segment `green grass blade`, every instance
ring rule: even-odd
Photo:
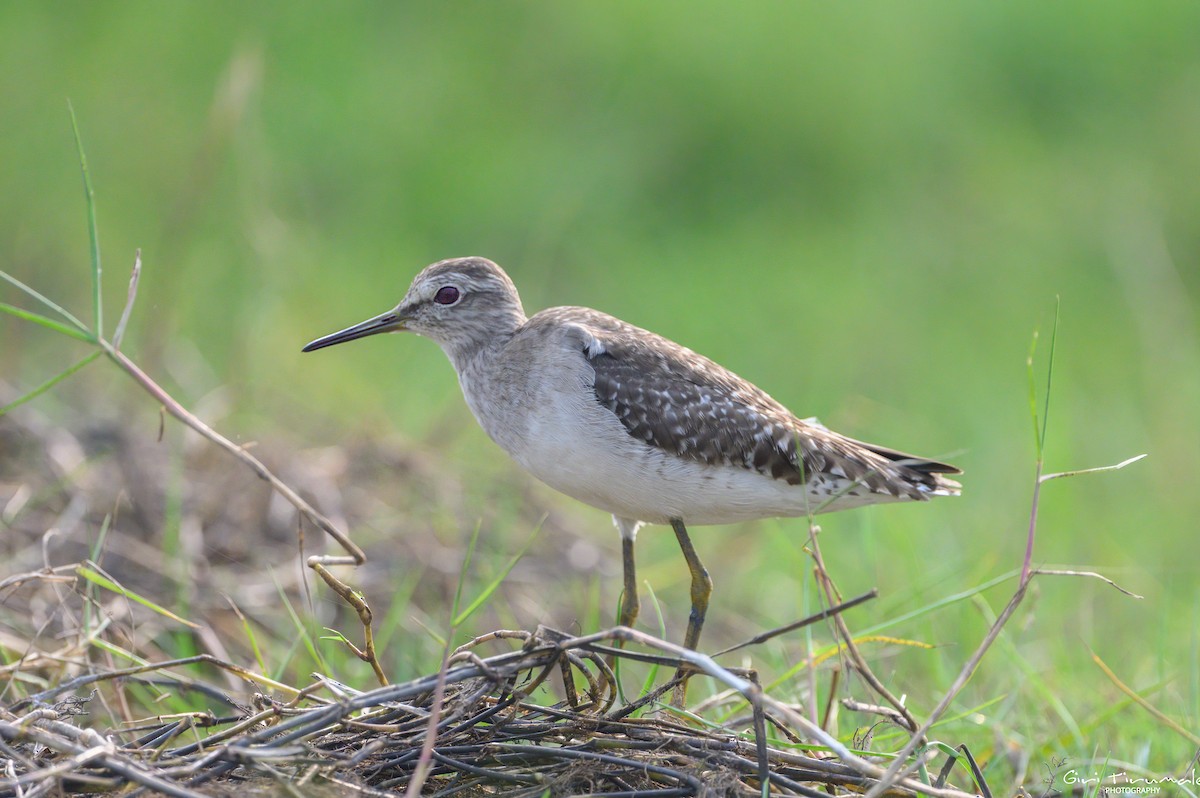
[[[1042,424],[1039,443],[1039,456],[1044,449],[1047,431],[1049,406],[1051,393],[1057,332],[1059,322],[1061,306],[1061,298],[1056,296],[1056,304],[1048,355],[1045,396],[1041,420]]]
[[[103,324],[101,290],[101,264],[95,208],[95,198],[82,141],[73,106],[68,99],[68,107],[81,167],[87,209],[92,276],[94,323],[93,332],[97,339],[103,337]]]
[[[1112,728],[1113,719],[1135,704],[1132,698],[1126,696],[1118,700],[1112,699],[1107,702],[1090,717],[1079,724],[1079,729],[1086,739],[1094,739],[1103,734],[1106,728]],[[1140,695],[1147,696],[1156,694],[1174,683],[1174,677],[1169,676],[1140,689]],[[1065,749],[1072,741],[1069,732],[1064,732],[1044,743],[1046,756],[1049,756],[1054,746]]]
[[[291,653],[296,647],[301,646],[308,652],[312,660],[322,672],[328,673],[329,669],[325,661],[303,621],[295,609],[283,586],[275,575],[272,568],[271,576],[281,601],[296,631],[296,644],[289,652],[288,656],[279,664],[275,678],[282,680],[282,674],[291,659]]]
[[[0,269],[0,279],[4,280],[57,313],[72,324],[80,331],[88,335],[87,340],[92,342],[96,340],[84,323],[64,308],[31,287],[4,271]]]
[[[1200,736],[1180,724],[1166,713],[1128,685],[1108,666],[1100,656],[1088,648],[1094,662],[1114,685],[1166,728],[1174,732],[1188,741],[1193,749],[1200,748]]]
[[[224,597],[231,608],[240,621],[242,625],[245,636],[251,647],[255,659],[258,665],[260,673],[267,674],[269,670],[266,665],[262,650],[258,642],[257,637],[251,624],[246,616],[240,609],[232,597],[224,594]]]
[[[33,399],[51,389],[60,382],[69,377],[95,360],[102,354],[102,350],[97,350],[53,377],[47,380],[19,398],[0,408],[0,417],[19,406]]]
[[[421,575],[419,570],[415,569],[398,577],[399,581],[391,593],[391,602],[383,619],[379,624],[375,634],[376,646],[377,651],[387,651],[392,637],[398,630],[402,630],[404,622],[403,617],[409,611],[413,595]]]
[[[96,599],[97,585],[89,582],[85,587],[86,601],[84,605],[84,629],[93,629],[94,618],[93,614],[100,611],[101,603]],[[90,560],[93,564],[102,562],[102,556],[112,518],[111,514],[106,514],[101,525],[96,539],[93,543],[90,550]]]
[[[144,597],[125,588],[87,565],[81,565],[76,571],[77,575],[89,582],[129,599],[161,615],[191,628],[198,628],[197,624],[190,622]]]
[[[453,626],[458,627],[463,623],[481,606],[487,601],[515,566],[525,555],[531,547],[541,528],[539,524],[522,547],[508,562],[505,566],[470,605],[454,618]]]
[[[151,662],[113,643],[102,638],[92,637],[88,639],[89,645],[102,651],[127,660],[138,666],[146,666]]]
[[[1036,379],[1033,366],[1039,334],[1036,328],[1031,339],[1027,360],[1027,380],[1029,412],[1032,420],[1036,453],[1038,462],[1042,460],[1041,439],[1041,433],[1039,427],[1036,390]]]
[[[100,563],[106,543],[108,533],[111,529],[112,515],[106,514],[96,539],[93,544],[90,551],[90,558],[93,563]]]
[[[468,570],[474,553],[481,527],[481,519],[476,525],[469,540],[457,583],[451,611],[451,625],[452,629],[450,637],[453,637],[453,628],[457,626],[455,619],[459,616],[459,609],[462,596],[463,587],[465,583]]]
[[[656,617],[658,626],[657,631],[660,639],[666,639],[666,632],[665,615],[661,604],[652,586],[647,581],[645,588],[647,597]],[[640,695],[645,695],[653,690],[661,666],[655,662],[650,668],[643,683]]]
[[[1018,575],[1018,570],[1010,570],[984,583],[957,593],[952,594],[929,604],[901,615],[866,628],[857,634],[863,636],[876,635],[885,630],[970,598],[994,587]]]
[[[88,332],[83,332],[42,315],[4,303],[0,303],[0,311],[42,326],[85,342],[94,343],[95,339]]]
[[[413,617],[415,622],[434,642],[438,648],[444,649],[447,644],[447,638],[443,637],[439,632],[432,628],[430,624],[419,618]]]
[[[1009,698],[1009,694],[1002,694],[988,699],[980,703],[953,715],[948,715],[942,718],[935,724],[935,728],[950,726],[953,724],[981,713],[985,709]],[[882,745],[891,741],[904,741],[908,739],[909,735],[906,731],[897,727],[892,727],[891,729],[881,730],[876,733],[873,738],[875,742]]]
[[[1192,707],[1192,717],[1200,720],[1200,630],[1200,590],[1198,586],[1193,597],[1192,616],[1194,621],[1189,625],[1192,630],[1190,634],[1190,664],[1189,673],[1193,706]]]

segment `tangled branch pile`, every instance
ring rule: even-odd
[[[364,794],[396,794],[418,781],[426,795],[552,795],[667,796],[760,794],[764,778],[776,796],[856,794],[874,785],[874,776],[840,760],[766,746],[762,733],[764,718],[788,739],[802,740],[809,730],[790,725],[797,717],[785,707],[731,691],[728,700],[743,702],[747,716],[740,721],[760,731],[742,734],[726,729],[705,729],[661,715],[643,715],[673,682],[630,704],[618,701],[619,685],[607,661],[630,657],[674,667],[678,658],[605,646],[605,640],[630,640],[674,651],[675,647],[622,628],[575,639],[545,628],[536,633],[498,632],[479,638],[455,652],[443,671],[405,683],[360,693],[323,678],[284,703],[257,693],[252,706],[241,706],[213,685],[161,675],[158,667],[81,677],[2,709],[0,754],[7,762],[0,795],[28,798],[64,790],[115,791],[135,786],[179,797],[263,790],[278,784],[289,788],[324,785]],[[216,713],[156,719],[134,727],[96,731],[75,724],[89,702],[72,697],[49,704],[60,694],[111,678],[142,680],[202,692],[221,705]],[[521,647],[483,659],[474,652],[478,645],[514,638]],[[555,681],[567,698],[551,705],[533,700]],[[695,654],[693,665],[748,685]],[[957,791],[934,787],[933,794],[963,796]],[[898,786],[890,794],[916,794],[910,787]]]

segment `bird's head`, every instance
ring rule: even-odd
[[[441,261],[428,266],[416,276],[400,304],[392,310],[345,329],[312,341],[302,349],[307,352],[379,333],[409,331],[435,340],[454,360],[496,339],[508,336],[526,321],[516,287],[506,273],[496,264],[484,258],[468,257]]]

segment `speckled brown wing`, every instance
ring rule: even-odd
[[[594,388],[597,401],[615,415],[631,436],[672,454],[705,464],[739,466],[794,485],[841,480],[860,483],[873,493],[920,500],[933,494],[956,492],[957,484],[938,475],[959,472],[955,467],[849,439],[812,422],[801,420],[763,391],[714,362],[667,339],[587,308],[556,308],[539,314],[560,323],[574,324],[580,332],[580,345],[595,374]]]

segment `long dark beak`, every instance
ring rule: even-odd
[[[381,333],[404,330],[407,319],[401,316],[395,309],[350,327],[314,340],[305,346],[302,351],[309,352],[337,344]]]

